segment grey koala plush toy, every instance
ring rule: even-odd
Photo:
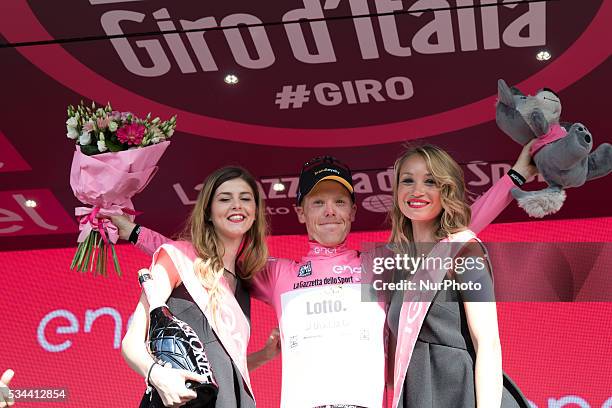
[[[604,176],[612,172],[612,145],[608,143],[602,144],[592,152],[593,144],[592,135],[582,123],[560,123],[561,105],[560,97],[548,88],[540,89],[535,95],[525,95],[516,88],[510,88],[501,78],[498,82],[498,98],[496,106],[496,121],[499,128],[519,144],[524,145],[533,139],[537,139],[530,148],[532,157],[539,172],[549,186],[539,191],[524,191],[519,188],[514,188],[511,193],[518,203],[530,216],[538,218],[558,212],[566,198],[565,188],[582,186],[586,181]]]

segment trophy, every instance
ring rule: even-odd
[[[151,274],[144,273],[139,275],[139,281],[144,291],[150,306],[150,319],[147,344],[150,354],[156,362],[163,366],[190,371],[206,377],[206,381],[202,383],[187,380],[184,386],[197,392],[197,397],[183,406],[190,408],[202,408],[208,406],[209,402],[216,398],[218,391],[218,386],[214,378],[212,370],[205,351],[204,346],[194,330],[185,322],[175,317],[164,302],[159,299]],[[156,408],[164,406],[158,393],[150,384],[139,408]]]

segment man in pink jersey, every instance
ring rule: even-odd
[[[281,334],[282,360],[282,380],[281,407],[294,408],[337,407],[382,407],[385,387],[385,302],[361,302],[361,254],[346,247],[346,240],[356,213],[353,187],[350,169],[334,158],[326,156],[314,159],[305,164],[300,175],[296,212],[300,222],[305,224],[309,239],[309,252],[299,261],[270,258],[265,269],[258,274],[252,283],[252,295],[275,308]],[[472,206],[472,230],[478,232],[491,222],[507,205],[512,199],[510,192],[514,180],[520,182],[535,173],[525,148],[513,169],[503,177]],[[127,238],[147,253],[151,253],[168,239],[150,230],[113,217],[120,230],[120,236]]]

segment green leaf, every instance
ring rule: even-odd
[[[83,264],[82,265],[81,272],[87,272],[87,268],[89,264],[92,254],[92,249],[93,239],[88,239],[86,246],[86,251],[85,260]],[[93,232],[89,234],[89,238],[90,237],[96,233],[94,232]]]
[[[79,252],[79,257],[76,264],[77,270],[82,271],[83,260],[84,260],[91,237],[92,234],[90,232],[84,241],[79,244],[79,250],[76,252]]]
[[[117,141],[115,137],[107,137],[109,138],[105,138],[105,143],[110,152],[116,152],[120,151],[127,150],[123,145]]]
[[[71,264],[70,267],[71,270],[73,270],[77,264],[77,262],[80,258],[83,248],[82,243],[79,243]]]
[[[81,152],[86,155],[90,156],[93,155],[100,154],[100,152],[98,149],[96,144],[91,144],[93,145],[80,146]]]
[[[111,243],[110,245],[112,252],[113,261],[115,270],[118,275],[118,276],[122,276],[122,273],[119,264],[117,256],[115,250],[114,245]]]
[[[103,271],[103,248],[104,242],[101,238],[97,246],[96,270],[96,274],[104,274],[105,276],[105,271]]]
[[[92,255],[90,264],[89,268],[89,272],[92,272],[95,261],[97,257],[97,250],[99,235],[95,233],[93,242],[91,247],[92,249]],[[95,272],[94,275],[95,277]]]
[[[105,241],[101,241],[100,252],[99,264],[100,266],[100,272],[106,276],[107,274],[106,267],[107,269],[107,249],[108,245],[103,242]]]

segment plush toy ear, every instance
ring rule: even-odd
[[[512,87],[511,90],[512,94],[515,95],[525,96],[525,94],[517,88],[516,87]]]
[[[542,135],[547,134],[549,130],[549,125],[542,111],[539,108],[535,108],[531,114],[531,121],[533,129],[538,137]]]
[[[498,79],[498,102],[511,108],[517,108],[513,97],[513,93],[506,83],[503,79]]]

